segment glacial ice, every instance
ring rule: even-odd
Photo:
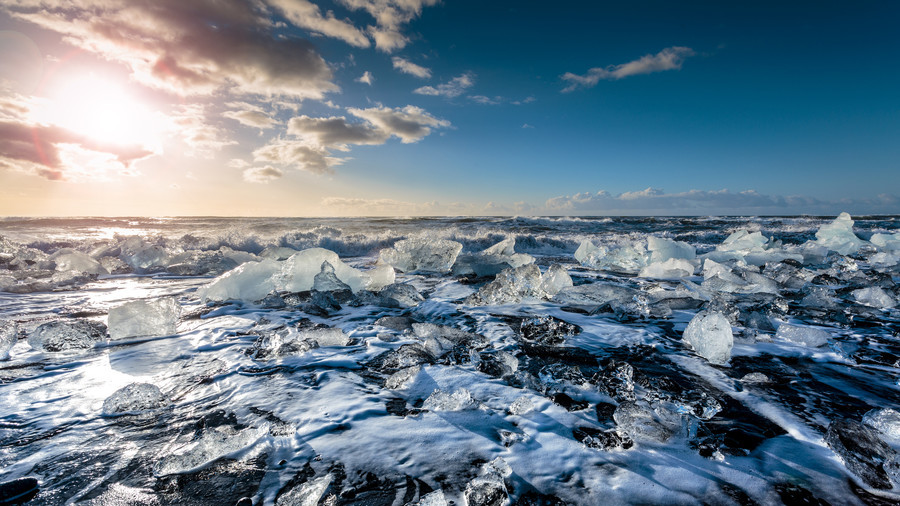
[[[329,283],[335,287],[331,274],[338,280],[348,286],[354,293],[364,290],[379,290],[393,283],[395,278],[393,269],[388,266],[379,266],[368,271],[361,271],[347,265],[334,252],[321,248],[312,248],[298,252],[283,262],[267,259],[257,262],[247,262],[217,278],[197,293],[201,298],[207,300],[222,301],[232,299],[252,301],[261,300],[274,291],[303,292],[314,288],[316,276],[323,272],[323,264],[327,263],[333,268],[333,273],[326,267],[320,279],[322,283]]]
[[[900,444],[900,412],[890,408],[885,408],[881,409],[874,409],[866,413],[862,419],[863,424],[867,425],[880,433],[891,442],[895,444]]]
[[[177,450],[174,454],[165,456],[153,466],[153,472],[155,476],[159,477],[190,472],[205,466],[220,458],[243,450],[254,444],[265,432],[259,429],[250,428],[234,433],[226,428],[211,428],[203,432],[197,441]]]
[[[811,347],[820,347],[826,345],[831,336],[828,332],[822,329],[813,327],[801,326],[783,323],[778,328],[776,332],[776,338],[783,339],[798,344]]]
[[[18,325],[14,322],[4,320],[0,320],[0,361],[5,360],[9,357],[9,350],[16,344],[18,336]]]
[[[647,407],[638,404],[634,402],[622,402],[616,408],[613,414],[613,418],[616,424],[618,429],[626,433],[633,438],[663,442],[667,441],[672,436],[673,431],[658,421],[656,419],[652,410]]]
[[[108,274],[108,271],[96,260],[88,255],[72,249],[62,248],[49,257],[55,262],[57,271],[75,271],[80,273],[98,275]]]
[[[649,255],[643,243],[639,242],[631,242],[610,247],[594,245],[590,239],[584,239],[574,254],[575,258],[584,266],[596,269],[625,273],[636,273],[648,263]]]
[[[27,339],[28,344],[35,350],[49,352],[62,352],[88,349],[93,347],[100,341],[106,338],[107,332],[106,326],[101,323],[84,320],[62,321],[57,320],[42,324],[29,333]]]
[[[621,306],[633,301],[634,297],[640,294],[639,290],[609,283],[595,282],[596,283],[585,284],[569,287],[562,290],[552,298],[552,302],[559,304],[571,305],[602,306],[608,304]]]
[[[701,256],[705,259],[720,262],[736,261],[755,266],[762,266],[770,262],[780,262],[787,259],[803,262],[805,257],[800,253],[786,251],[781,245],[779,241],[771,241],[759,231],[752,232],[742,229],[731,234],[720,244],[716,246],[715,250]]]
[[[163,394],[157,386],[149,383],[131,383],[115,392],[104,401],[102,408],[102,414],[106,416],[118,416],[156,409],[166,406],[170,403],[169,399]]]
[[[450,506],[442,490],[438,490],[429,493],[423,496],[414,506]]]
[[[882,309],[894,308],[898,302],[882,288],[877,286],[873,286],[852,291],[851,293],[854,299],[859,303],[864,305]]]
[[[842,212],[835,220],[828,224],[822,225],[816,233],[816,242],[820,245],[828,248],[842,255],[849,255],[857,252],[866,242],[858,238],[853,232],[853,226],[854,222],[848,213]]]
[[[900,233],[888,234],[876,233],[870,238],[870,242],[878,248],[878,250],[888,252],[900,252]]]
[[[504,480],[512,474],[509,465],[499,456],[494,461],[484,464],[478,476],[467,484],[464,493],[465,500],[467,506],[502,506],[508,503],[508,494]]]
[[[458,255],[462,249],[462,244],[457,242],[443,239],[432,240],[416,238],[397,241],[393,248],[381,249],[380,256],[380,261],[404,272],[443,273],[449,272],[456,260]]]
[[[515,268],[535,262],[531,255],[514,252],[516,238],[510,237],[480,252],[472,254],[460,254],[453,265],[452,272],[455,276],[474,274],[480,277],[493,276],[508,268]]]
[[[315,506],[319,504],[325,493],[334,480],[332,473],[327,475],[310,480],[297,487],[293,488],[286,493],[279,496],[275,502],[275,506]]]
[[[508,409],[508,412],[513,415],[523,415],[528,413],[534,410],[535,408],[534,402],[527,396],[520,396],[512,403]]]
[[[176,334],[176,325],[182,309],[174,297],[162,297],[157,299],[137,300],[109,309],[107,324],[111,339],[120,339],[132,337],[155,336],[164,336]]]
[[[424,401],[423,408],[430,411],[459,411],[477,408],[477,404],[468,390],[463,387],[450,393],[437,389]]]
[[[499,273],[494,280],[480,288],[476,293],[466,299],[466,304],[473,305],[499,305],[519,302],[527,298],[532,298],[536,299],[547,298],[572,285],[572,281],[563,267],[551,266],[543,276],[538,266],[534,264],[527,264],[520,267],[506,269]]]
[[[326,261],[321,264],[321,269],[319,273],[314,276],[312,289],[318,291],[334,291],[351,290],[350,286],[343,282],[336,276],[334,267],[327,261]]]
[[[696,258],[696,252],[694,247],[690,244],[665,238],[660,238],[652,235],[647,237],[647,248],[650,252],[650,263],[661,263],[673,259],[692,260]]]
[[[639,276],[642,277],[660,279],[675,279],[692,276],[695,268],[694,264],[689,260],[678,258],[669,258],[662,261],[656,261],[641,269]]]
[[[683,340],[694,348],[697,354],[715,364],[725,364],[730,358],[733,341],[733,335],[731,325],[727,318],[721,313],[713,311],[702,311],[691,319],[683,335]]]
[[[417,365],[399,370],[388,377],[385,381],[384,388],[394,390],[402,388],[412,379],[416,377],[421,371],[421,366]]]

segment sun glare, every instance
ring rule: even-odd
[[[130,145],[138,145],[156,152],[160,152],[164,123],[160,114],[154,112],[129,93],[118,83],[92,74],[88,74],[65,80],[48,92],[48,101],[39,115],[42,122],[57,125],[81,134],[99,142],[125,146]]]

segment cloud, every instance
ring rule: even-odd
[[[225,146],[237,144],[237,142],[229,138],[227,132],[216,126],[209,123],[207,119],[206,107],[199,104],[186,104],[181,106],[180,110],[172,115],[172,130],[178,133],[190,149],[184,153],[189,156],[211,159]]]
[[[369,39],[363,31],[357,28],[349,21],[335,18],[333,12],[329,11],[323,16],[318,6],[306,0],[266,0],[266,2],[276,8],[294,25],[326,36],[339,39],[353,46],[361,48],[367,48],[371,45]]]
[[[280,123],[264,111],[261,107],[245,102],[231,102],[224,105],[232,109],[223,113],[224,117],[237,121],[243,125],[255,128],[264,129],[272,128]]]
[[[431,70],[427,68],[414,63],[401,57],[393,57],[392,59],[393,67],[401,71],[401,72],[421,78],[426,79],[430,78],[432,74]]]
[[[136,80],[147,85],[189,95],[205,95],[224,88],[234,93],[321,99],[326,93],[337,91],[329,66],[309,41],[284,35],[257,1],[163,0],[139,2],[124,0],[23,0],[1,7],[13,17],[61,34],[68,43],[109,60],[126,64]]]
[[[436,87],[426,86],[415,89],[413,92],[417,94],[433,96],[442,96],[446,98],[453,98],[463,94],[466,90],[474,85],[475,74],[468,72],[452,79],[450,82],[438,85]]]
[[[648,188],[640,191],[626,192],[614,195],[604,190],[593,193],[585,192],[572,195],[555,197],[546,201],[542,207],[536,210],[536,214],[603,215],[704,215],[727,214],[747,215],[764,214],[819,214],[830,215],[845,210],[852,212],[870,213],[897,212],[900,202],[895,195],[881,195],[874,199],[829,201],[807,196],[796,195],[790,196],[764,195],[754,190],[732,192],[726,189],[714,191],[697,190],[668,194],[659,189]]]
[[[58,126],[34,123],[29,120],[30,104],[27,98],[0,88],[3,98],[0,102],[0,169],[17,171],[36,175],[51,180],[73,180],[106,179],[108,172],[130,173],[133,163],[150,156],[154,153],[141,145],[123,145],[99,141]]]
[[[357,79],[356,78],[356,82],[367,84],[371,86],[373,84],[374,80],[373,76],[372,76],[371,72],[367,71],[365,71],[362,76]]]
[[[503,100],[502,97],[495,97],[493,98],[481,95],[471,95],[467,97],[474,102],[484,105],[497,105],[501,104]]]
[[[292,118],[288,123],[288,133],[292,139],[276,139],[253,152],[254,160],[286,166],[319,174],[332,172],[333,168],[349,159],[332,156],[332,151],[349,151],[351,145],[382,145],[392,137],[397,137],[404,143],[416,142],[430,134],[433,128],[450,127],[450,122],[436,118],[420,108],[410,105],[403,108],[376,107],[364,109],[348,108],[349,114],[363,121],[353,121],[343,116],[313,118],[305,115]]]
[[[280,169],[270,166],[266,166],[264,167],[258,167],[245,169],[243,172],[243,179],[249,183],[266,184],[272,181],[283,177],[284,173]]]
[[[604,68],[591,68],[586,75],[580,75],[569,72],[562,75],[562,79],[571,82],[562,92],[569,92],[581,87],[589,88],[597,85],[600,80],[617,80],[636,75],[653,73],[671,70],[679,70],[686,58],[696,54],[692,49],[687,47],[674,46],[665,49],[654,55],[646,55],[637,60],[622,64],[609,66]]]
[[[423,7],[436,5],[439,0],[338,0],[350,9],[367,11],[376,21],[376,25],[367,26],[367,31],[375,41],[376,47],[380,50],[389,53],[397,49],[401,49],[407,45],[409,39],[401,33],[402,28],[413,19],[420,15]]]

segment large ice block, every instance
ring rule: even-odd
[[[715,364],[725,364],[730,358],[733,343],[733,334],[731,324],[722,313],[713,311],[700,311],[689,323],[683,334],[683,340],[692,346],[698,355]]]
[[[108,316],[108,326],[110,337],[114,339],[149,336],[164,336],[176,334],[176,325],[182,308],[173,297],[163,297],[157,299],[135,300],[110,309]]]

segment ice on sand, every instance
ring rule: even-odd
[[[118,390],[105,400],[102,407],[102,414],[106,416],[118,416],[137,413],[160,408],[169,404],[169,399],[163,395],[158,387],[152,384],[146,383],[132,383]]]
[[[663,261],[655,262],[641,269],[639,276],[643,277],[661,279],[675,279],[694,275],[695,266],[690,260],[679,258],[669,258]]]
[[[173,454],[164,457],[153,466],[154,475],[158,477],[189,472],[196,470],[224,456],[236,453],[247,448],[256,442],[265,432],[259,429],[247,429],[234,433],[226,428],[213,428],[205,431],[196,442],[190,444],[178,450]]]
[[[565,288],[572,286],[572,280],[561,266],[551,266],[543,276],[538,266],[534,264],[528,264],[514,269],[506,269],[498,274],[496,278],[467,299],[466,303],[470,305],[495,305],[516,303],[528,298],[538,299],[551,297]]]
[[[319,291],[333,291],[350,290],[350,286],[338,279],[335,273],[335,268],[328,262],[326,261],[322,263],[320,272],[315,275],[312,289]]]
[[[854,290],[851,294],[856,301],[861,304],[877,308],[886,309],[896,307],[897,301],[886,292],[883,288],[875,286]]]
[[[139,300],[132,301],[110,309],[108,316],[108,326],[111,339],[120,339],[132,337],[175,335],[177,322],[182,308],[173,297],[163,297],[157,299]]]
[[[532,263],[536,260],[530,255],[515,252],[515,237],[510,237],[480,252],[472,254],[462,254],[458,256],[453,267],[453,275],[460,275],[474,274],[481,277],[495,275],[507,268],[515,268]]]
[[[697,354],[715,364],[724,364],[729,360],[733,344],[733,334],[731,324],[722,313],[713,311],[700,311],[689,323],[683,334],[683,340],[694,348]]]
[[[623,431],[633,438],[663,442],[667,441],[671,436],[673,432],[657,420],[652,410],[645,406],[628,401],[619,404],[613,413],[613,418],[617,425],[617,429]]]
[[[467,389],[462,388],[449,393],[441,390],[436,390],[424,401],[423,408],[430,411],[458,411],[477,408],[477,404]]]
[[[74,271],[82,273],[95,275],[108,274],[108,272],[98,261],[86,254],[70,249],[62,248],[49,257],[56,265],[56,271]]]
[[[4,320],[0,320],[0,360],[6,360],[9,356],[10,349],[14,346],[17,341],[18,331],[17,323]]]
[[[455,241],[440,239],[433,240],[418,238],[397,241],[393,247],[381,250],[380,255],[380,261],[404,272],[446,273],[450,271],[462,249],[462,244]]]
[[[783,339],[794,343],[812,347],[817,347],[824,346],[828,341],[831,336],[827,331],[818,328],[795,325],[785,323],[780,325],[776,332],[776,338]]]
[[[106,326],[101,323],[82,320],[75,320],[70,322],[54,321],[42,324],[29,333],[27,340],[30,346],[36,350],[48,352],[61,352],[88,349],[94,347],[96,343],[105,338],[107,334]]]
[[[842,212],[835,220],[828,224],[821,226],[816,233],[816,242],[820,245],[825,247],[842,255],[848,255],[856,252],[867,242],[858,238],[853,232],[853,226],[854,222],[848,213]]]
[[[605,245],[597,246],[590,240],[584,239],[573,256],[584,266],[600,270],[628,273],[636,273],[648,264],[649,256],[643,243],[635,242],[609,247]]]
[[[866,413],[862,419],[863,424],[867,425],[880,433],[887,439],[896,444],[900,444],[900,412],[890,408],[874,409]]]
[[[365,290],[377,291],[393,283],[395,278],[393,269],[389,266],[380,266],[368,271],[360,271],[344,263],[335,252],[321,248],[311,248],[296,253],[283,262],[267,259],[257,262],[247,262],[217,278],[198,293],[201,299],[219,301],[232,299],[252,301],[261,300],[273,291],[303,292],[314,289],[317,275],[323,288],[327,285],[335,286],[334,278],[348,286],[354,292]],[[331,268],[324,266],[326,262]]]
[[[656,263],[665,262],[671,259],[695,260],[696,256],[695,248],[690,244],[665,238],[661,238],[653,236],[648,236],[647,240],[650,253],[650,263]]]
[[[479,475],[467,484],[464,494],[467,506],[500,506],[508,503],[508,494],[504,480],[512,474],[512,470],[502,458],[498,457],[493,461],[484,465]]]
[[[331,473],[327,475],[310,480],[297,487],[293,488],[287,492],[278,496],[275,502],[275,506],[315,506],[319,504],[326,491],[333,481],[334,477]]]
[[[870,242],[877,247],[880,251],[895,252],[900,252],[900,233],[888,234],[876,233],[870,238]]]

